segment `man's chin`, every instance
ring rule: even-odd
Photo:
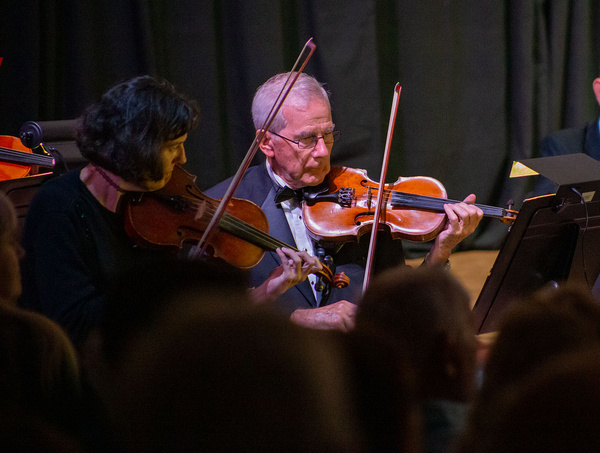
[[[306,182],[305,182],[304,186],[316,186],[320,184],[324,181],[325,177],[324,175],[323,177],[317,178],[318,177],[311,178]]]
[[[315,186],[321,184],[324,180],[327,175],[330,171],[330,166],[327,166],[326,168],[319,172],[312,175],[311,176],[310,180],[308,181],[306,185],[311,186]]]

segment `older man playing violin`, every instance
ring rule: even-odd
[[[288,260],[287,277],[290,284],[297,283],[275,300],[276,306],[290,315],[292,321],[310,328],[349,330],[354,326],[355,304],[360,299],[368,241],[346,244],[333,250],[327,249],[327,244],[313,244],[302,219],[302,201],[294,197],[295,190],[317,186],[323,182],[330,171],[330,158],[333,145],[339,136],[332,119],[330,103],[327,93],[316,79],[301,73],[260,144],[260,148],[266,157],[266,163],[248,169],[233,196],[251,200],[263,209],[269,221],[271,235],[312,255],[321,247],[333,258],[335,271],[347,273],[351,284],[345,288],[336,288],[320,293],[316,284],[317,277],[308,274],[307,268],[293,251],[286,250],[286,255],[267,252],[260,263],[249,271],[251,280],[257,287],[273,277],[273,272],[281,272],[279,260]],[[443,205],[447,218],[444,228],[437,237],[425,261],[425,265],[438,265],[447,263],[452,249],[475,230],[483,215],[482,211],[474,205],[475,195],[471,194],[461,203]],[[255,127],[260,130],[288,77],[288,72],[272,77],[257,90],[253,100],[252,113]],[[401,242],[385,238],[379,239],[375,269],[404,264]],[[206,191],[209,196],[221,197],[229,185],[229,179]]]

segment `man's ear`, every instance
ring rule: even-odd
[[[259,144],[259,147],[265,156],[272,158],[274,154],[273,142],[271,133],[267,131],[264,135],[262,140]],[[258,135],[263,131],[260,129],[255,132]]]
[[[593,90],[595,94],[598,103],[600,106],[600,78],[596,78],[593,82]]]

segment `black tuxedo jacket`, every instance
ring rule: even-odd
[[[577,129],[565,129],[552,134],[543,139],[540,145],[540,157],[544,157],[569,154],[574,153],[584,153],[597,160],[600,160],[600,135],[598,125],[598,120],[585,125],[585,127]],[[534,190],[534,196],[537,196],[556,192],[557,186],[550,180],[544,177],[540,177]]]
[[[296,248],[294,239],[283,210],[275,201],[277,186],[269,176],[266,165],[262,164],[248,168],[234,194],[234,197],[250,200],[259,206],[265,213],[269,222],[270,235]],[[358,302],[361,295],[364,272],[369,242],[369,238],[367,234],[357,243],[347,243],[340,247],[329,247],[324,243],[327,254],[332,256],[334,263],[332,270],[336,272],[345,272],[350,279],[350,286],[342,289],[333,288],[327,298],[322,301],[320,305],[330,304],[344,299],[354,303]],[[279,308],[289,314],[297,309],[318,307],[308,279],[286,291],[276,302]],[[401,241],[393,241],[385,234],[379,237],[374,272],[395,265],[404,263]],[[259,264],[249,270],[251,285],[258,286],[263,283],[274,269],[280,265],[279,256],[274,252],[267,252]],[[209,196],[215,198],[221,198],[228,188],[231,178],[204,192]]]

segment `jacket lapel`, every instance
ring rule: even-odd
[[[296,245],[284,212],[282,208],[274,202],[276,188],[272,187],[264,201],[261,207],[269,220],[269,234],[275,238],[278,239],[291,246],[296,247]],[[316,307],[316,300],[308,279],[291,288],[287,291],[299,291],[303,297],[307,299],[311,306]],[[264,259],[271,259],[276,268],[280,263],[278,254],[274,252],[266,252]]]

